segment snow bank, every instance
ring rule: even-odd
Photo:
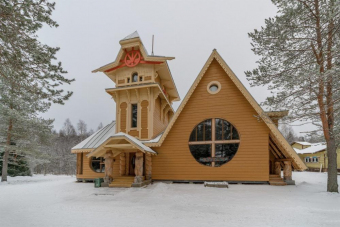
[[[229,189],[223,188],[206,188],[201,184],[172,184],[156,183],[145,188],[116,189],[108,188],[94,188],[92,183],[76,183],[74,177],[66,176],[41,176],[9,178],[9,183],[0,185],[0,212],[1,226],[11,227],[16,226],[71,226],[75,227],[98,226],[106,225],[111,226],[221,226],[309,226],[340,226],[340,194],[326,193],[326,186],[327,174],[307,172],[299,173],[294,172],[293,177],[298,185],[294,186],[277,187],[266,185],[230,185]]]

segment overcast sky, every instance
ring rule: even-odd
[[[270,0],[217,0],[201,1],[196,0],[158,1],[145,0],[141,1],[83,0],[56,0],[56,9],[51,17],[58,22],[60,26],[52,29],[44,28],[39,33],[40,40],[48,45],[61,47],[61,51],[56,55],[68,72],[67,77],[76,79],[71,86],[64,86],[75,93],[65,105],[55,105],[42,116],[55,119],[54,127],[58,131],[68,117],[74,125],[81,119],[87,123],[89,128],[96,129],[100,122],[107,124],[115,119],[115,103],[104,89],[116,86],[113,82],[102,73],[91,73],[92,70],[115,60],[120,48],[119,41],[137,29],[147,50],[151,53],[152,35],[155,35],[154,50],[155,55],[172,56],[176,58],[168,63],[182,100],[214,48],[216,49],[258,102],[262,102],[269,93],[264,87],[251,87],[245,77],[244,71],[255,69],[257,57],[253,54],[247,33],[259,28],[264,25],[264,19],[276,15],[276,9]],[[295,127],[297,133],[307,128]],[[179,107],[180,101],[174,104],[175,110]]]

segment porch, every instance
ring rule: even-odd
[[[116,135],[112,136],[105,141],[96,149],[87,155],[89,157],[103,157],[104,159],[105,169],[104,182],[101,186],[112,187],[140,187],[151,183],[152,175],[152,155],[156,155],[157,153],[143,144],[137,139],[124,133],[117,133]],[[118,177],[113,177],[118,175],[113,172],[113,165],[115,162],[119,162],[119,172]]]

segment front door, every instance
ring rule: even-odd
[[[136,153],[130,153],[129,158],[129,175],[131,176],[135,176],[135,163]]]

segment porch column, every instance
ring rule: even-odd
[[[292,180],[292,168],[291,161],[289,160],[285,161],[284,162],[284,171],[283,169],[284,177],[284,181],[289,185],[295,185],[295,181]]]
[[[123,151],[120,155],[120,176],[126,175],[125,174],[126,168],[126,162],[125,164],[126,160],[126,155]]]
[[[136,174],[134,181],[134,183],[142,183],[143,179],[143,154],[142,152],[138,152],[136,153],[135,166],[135,176]]]
[[[105,172],[104,183],[109,184],[112,182],[113,178],[113,154],[111,150],[108,150],[104,156],[105,160]]]
[[[281,178],[281,163],[277,161],[276,163],[275,161],[275,174],[280,176]]]
[[[151,180],[152,178],[152,161],[151,154],[147,153],[146,153],[145,157],[146,157],[145,163],[146,173],[146,180]]]

